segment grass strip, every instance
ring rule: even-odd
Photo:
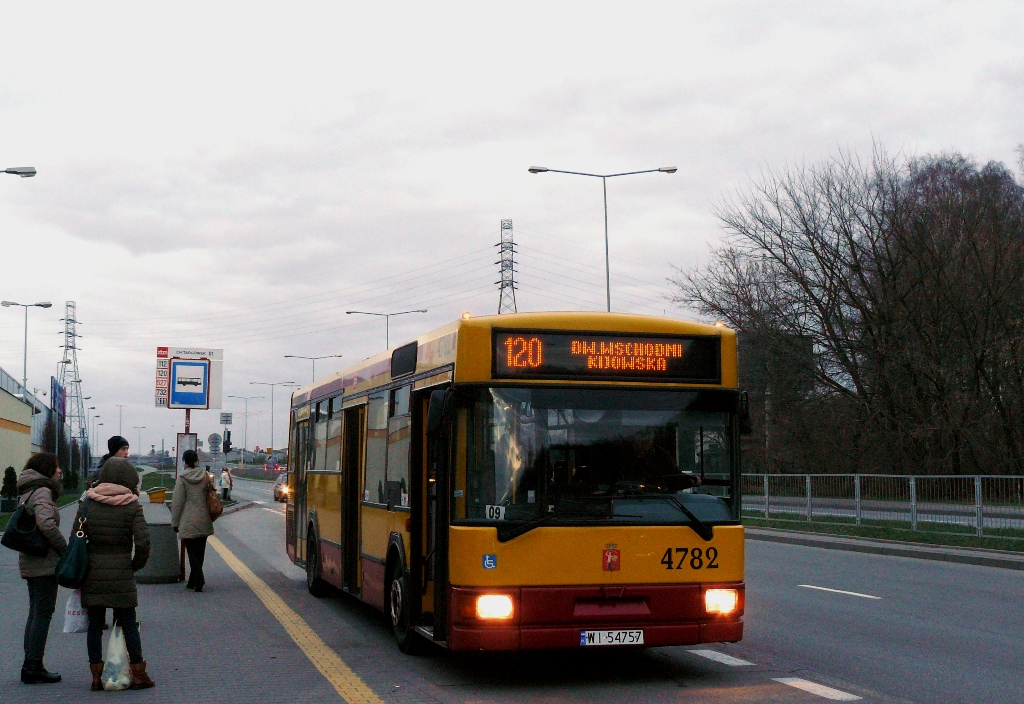
[[[933,531],[912,531],[906,528],[889,525],[882,521],[873,522],[884,525],[873,525],[863,520],[861,527],[853,524],[826,522],[809,522],[802,520],[786,520],[772,519],[767,521],[753,516],[744,516],[742,521],[745,526],[776,529],[848,537],[888,540],[936,546],[987,549],[1024,553],[1024,537],[1019,537],[1020,531],[993,529],[985,529],[995,534],[1013,533],[1017,535],[1001,537],[985,537],[979,538],[975,535],[955,532]]]

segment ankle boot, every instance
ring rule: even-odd
[[[131,682],[129,688],[133,690],[138,689],[142,689],[154,687],[155,683],[149,676],[146,671],[147,662],[144,661],[137,664],[130,664],[131,676]]]
[[[59,674],[48,672],[43,665],[42,660],[26,660],[21,671],[21,679],[24,684],[50,684],[60,682],[62,678]]]
[[[98,663],[90,663],[89,667],[90,667],[92,678],[91,691],[100,691],[103,689],[102,684],[101,677],[104,667],[104,662]]]

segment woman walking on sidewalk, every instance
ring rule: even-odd
[[[177,477],[172,500],[172,527],[178,534],[188,554],[190,571],[186,587],[201,593],[205,582],[203,570],[207,538],[214,534],[213,523],[210,514],[206,496],[213,486],[213,476],[198,466],[198,454],[193,450],[186,450],[181,457],[187,468]]]
[[[34,517],[36,526],[51,545],[45,556],[35,556],[24,553],[19,553],[19,566],[21,575],[27,582],[29,594],[29,613],[24,632],[24,647],[25,657],[21,672],[21,679],[25,684],[54,683],[61,681],[61,675],[46,671],[43,661],[48,632],[57,599],[58,585],[55,573],[57,562],[68,544],[60,530],[60,516],[56,501],[61,493],[60,477],[61,473],[56,455],[43,452],[29,458],[17,481],[17,487],[21,502],[28,514]]]
[[[85,527],[88,539],[89,569],[81,591],[82,605],[87,608],[89,622],[87,644],[92,680],[92,690],[102,690],[101,677],[104,665],[102,649],[102,634],[108,608],[112,608],[114,621],[122,628],[129,656],[131,675],[130,689],[150,688],[155,684],[146,671],[136,613],[138,601],[135,573],[144,567],[149,557],[150,541],[143,510],[136,493],[139,483],[139,474],[128,459],[114,456],[103,464],[96,485],[85,493],[87,501],[79,510],[80,515],[87,511]]]

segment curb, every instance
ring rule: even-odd
[[[931,560],[1024,571],[1024,555],[983,550],[922,546],[917,544],[821,534],[810,534],[759,528],[746,528],[745,533],[747,539],[863,553]]]
[[[252,501],[248,501],[244,502],[240,502],[233,506],[225,508],[222,516],[231,514],[236,512],[254,507],[255,503]]]

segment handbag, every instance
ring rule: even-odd
[[[0,539],[0,544],[13,550],[37,557],[45,557],[52,546],[49,541],[39,529],[34,516],[28,513],[25,507],[28,501],[37,489],[33,489],[23,503],[19,505],[10,518],[6,529]]]
[[[218,495],[216,490],[213,485],[212,480],[208,474],[207,490],[206,499],[211,521],[217,520],[224,513],[224,506]]]
[[[88,544],[85,528],[89,499],[86,499],[78,516],[76,516],[77,525],[71,536],[67,547],[62,554],[57,564],[55,573],[59,585],[71,589],[80,589],[85,580],[89,567]]]

